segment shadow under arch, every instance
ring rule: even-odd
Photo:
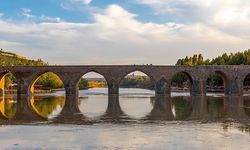
[[[209,92],[213,93],[215,92],[224,94],[225,96],[228,92],[230,87],[228,84],[228,78],[226,74],[227,73],[223,73],[225,72],[218,70],[216,70],[212,72],[207,75],[206,80],[206,96]],[[213,86],[211,90],[209,89],[212,83],[208,83],[210,82],[212,82],[210,81],[214,79],[216,82],[212,84],[215,84],[211,86]],[[223,82],[222,84],[219,82]]]
[[[193,78],[190,73],[189,73],[186,71],[180,71],[178,72],[177,72],[172,76],[171,81],[171,94],[173,91],[178,92],[189,92],[189,95],[192,95],[193,82]]]

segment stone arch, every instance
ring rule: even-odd
[[[223,80],[224,94],[226,94],[228,90],[230,90],[229,80],[229,76],[223,71],[221,70],[215,70],[210,72],[206,75],[205,79],[206,83],[206,94],[207,92],[207,82],[209,78],[213,75],[217,75]]]
[[[16,80],[17,80],[16,75],[12,72],[8,70],[5,70],[1,72],[0,75],[0,95],[1,97],[4,93],[5,87],[5,77],[8,73],[9,74],[13,75]]]
[[[182,70],[175,72],[171,77],[170,85],[174,84],[173,83],[173,81],[177,74],[178,75],[184,75],[186,79],[187,76],[187,80],[190,82],[189,85],[190,83],[189,87],[190,89],[189,90],[190,96],[192,93],[193,84],[194,80],[194,76],[191,76],[193,75],[189,72],[185,70]],[[183,82],[185,82],[184,80]]]
[[[170,88],[170,82],[163,76],[156,82],[155,87],[155,95],[158,96],[168,96],[166,95],[170,96],[171,88],[170,90],[171,86]]]
[[[103,72],[99,71],[96,69],[89,69],[83,71],[78,79],[76,86],[77,86],[79,94],[80,95],[78,99],[78,106],[79,110],[82,114],[88,118],[94,118],[102,116],[107,111],[108,105],[108,92],[107,87],[108,82],[106,76]],[[93,80],[89,80],[89,78],[96,78]],[[85,82],[81,82],[85,80]],[[88,85],[85,84],[88,83]],[[80,85],[85,85],[83,86]]]
[[[117,90],[119,90],[118,94],[119,98],[119,103],[121,107],[120,107],[123,113],[130,118],[134,118],[141,119],[146,116],[152,111],[153,107],[151,103],[152,97],[154,97],[154,93],[150,87],[155,87],[156,83],[155,79],[152,73],[150,73],[142,68],[136,68],[138,67],[134,68],[131,68],[124,70],[123,69],[121,74],[120,72],[118,83],[118,87],[124,87]],[[122,86],[123,81],[126,81],[126,77],[127,77],[132,74],[133,73],[135,74],[135,78],[127,78],[128,80],[127,81],[131,80],[132,82],[131,86],[130,86],[130,82],[126,82],[129,83],[129,84],[123,84],[126,86]],[[148,82],[150,86],[146,86],[143,84],[139,84],[142,82],[137,82],[137,77],[139,76],[143,77],[140,80]],[[142,102],[141,98],[140,99],[141,95],[145,96]],[[134,88],[139,88],[135,90]],[[140,107],[140,106],[144,106],[145,107]],[[149,87],[149,90],[148,88],[144,87]]]
[[[33,87],[34,85],[41,76],[47,73],[51,73],[57,76],[62,83],[65,93],[66,93],[64,78],[58,72],[49,70],[44,70],[46,71],[42,71],[36,72],[31,76],[29,80],[28,91],[31,95],[30,95],[28,100],[28,104],[30,108],[33,113],[41,118],[46,120],[51,119],[53,119],[49,117],[53,116],[54,117],[60,114],[60,112],[62,112],[64,105],[65,107],[65,102],[66,100],[65,95],[61,96],[57,95],[51,96],[39,96],[34,94]],[[55,106],[59,106],[60,105],[56,102],[59,97],[61,100],[60,108]],[[55,116],[55,110],[57,110],[58,111]],[[48,101],[48,97],[51,97],[50,101],[49,99]],[[47,107],[46,108],[46,109],[43,108]]]
[[[123,73],[121,74],[118,81],[119,86],[121,82],[128,74],[138,71],[139,72],[141,72],[147,75],[151,80],[151,82],[152,80],[155,85],[156,81],[153,75],[150,73],[144,70],[139,68],[134,68],[136,69],[127,70]]]
[[[240,82],[241,85],[240,85],[242,89],[240,90],[242,90],[242,94],[248,94],[250,90],[250,72],[246,72],[248,73],[245,73],[240,77],[241,81],[240,80],[241,84]]]
[[[45,71],[39,72],[38,72],[33,75],[29,84],[28,89],[29,90],[28,93],[33,93],[32,88],[33,86],[39,78],[41,76],[44,74],[48,73],[52,73],[56,75],[58,77],[60,77],[58,78],[62,81],[63,85],[65,85],[64,78],[60,75],[61,74],[54,71],[48,70]]]
[[[104,78],[108,85],[109,80],[110,81],[108,77],[107,78],[106,74],[94,69],[90,69],[92,70],[88,70],[82,73],[81,74],[78,78],[77,81],[76,86],[78,87],[80,79],[85,75],[92,72],[100,75]]]

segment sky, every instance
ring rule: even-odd
[[[228,53],[246,50],[250,48],[250,0],[178,0],[0,0],[0,48],[9,51],[14,52],[32,59],[36,59],[40,58],[52,65],[65,65],[112,64],[139,64],[174,65],[178,59],[198,53],[202,53],[205,58],[213,58],[228,51]]]

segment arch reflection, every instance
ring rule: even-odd
[[[250,97],[249,96],[245,96],[247,97],[244,97],[244,109],[245,113],[248,117],[249,119],[250,117]]]
[[[188,118],[191,114],[193,109],[192,108],[191,97],[172,97],[171,100],[172,110],[175,120],[184,120]]]
[[[38,115],[47,119],[50,119],[55,117],[60,114],[60,113],[63,108],[65,102],[65,98],[62,96],[32,96],[31,99],[31,105],[33,109]]]
[[[3,119],[10,119],[14,117],[16,113],[17,107],[17,99],[12,97],[1,97],[0,100],[0,117]]]
[[[223,118],[225,116],[224,103],[224,97],[207,97],[206,102],[207,100],[207,105],[208,117],[212,119],[216,119]]]

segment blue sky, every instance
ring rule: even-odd
[[[18,53],[33,59],[41,58],[51,64],[160,64],[175,64],[177,59],[196,53],[201,53],[206,57],[211,58],[216,56],[225,52],[234,52],[249,49],[250,33],[250,2],[247,0],[229,0],[225,1],[207,0],[199,1],[201,0],[1,0],[0,5],[0,47],[9,51]]]

